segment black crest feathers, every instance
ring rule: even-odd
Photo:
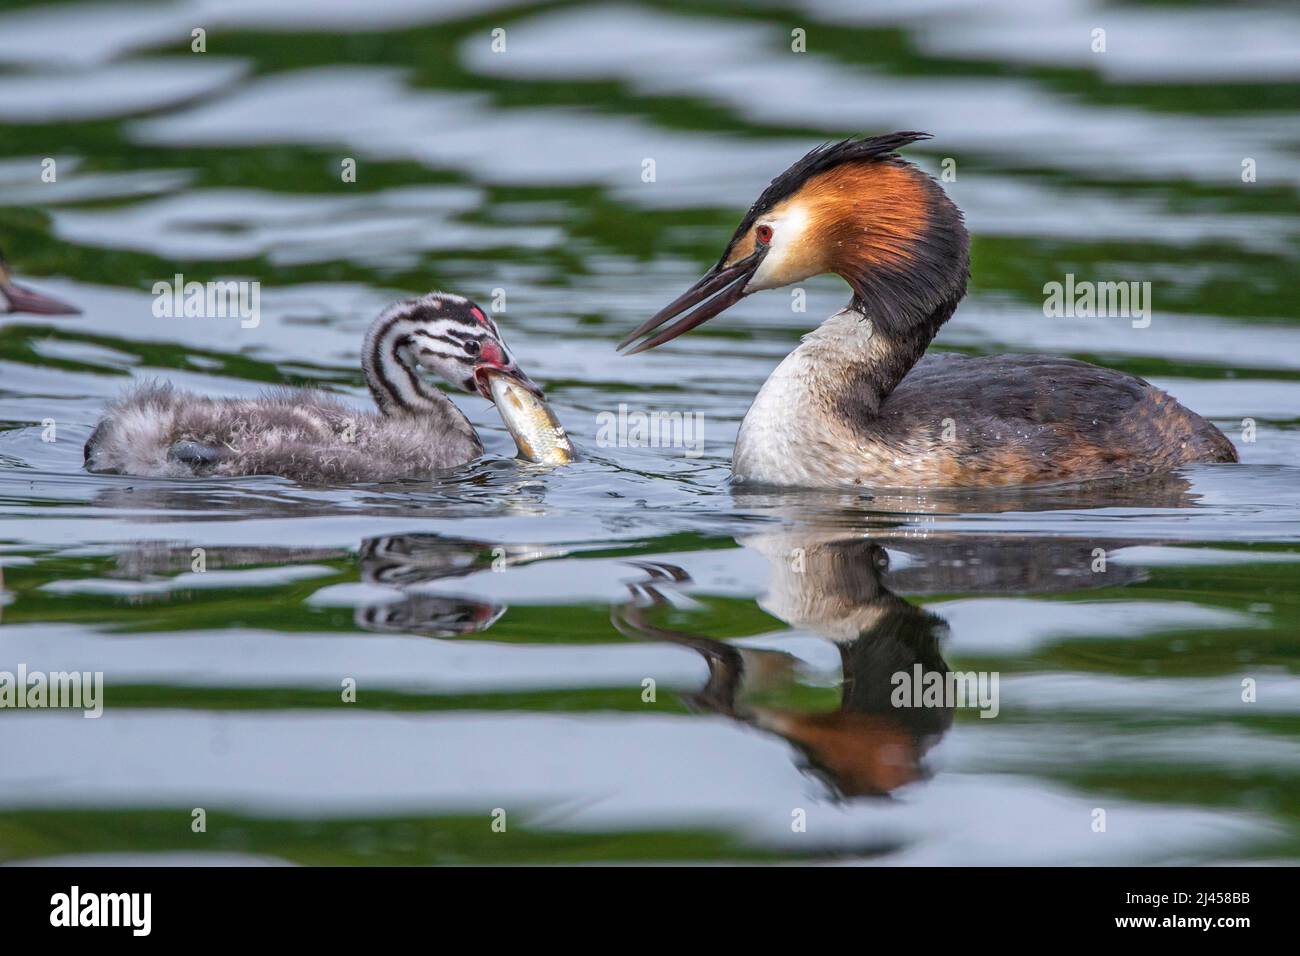
[[[736,231],[728,247],[747,232],[757,218],[797,190],[810,178],[842,164],[852,162],[876,162],[897,159],[896,151],[910,144],[932,138],[930,133],[914,131],[899,131],[878,136],[846,140],[817,146],[775,178],[764,190],[746,214]]]

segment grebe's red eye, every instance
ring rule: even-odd
[[[773,228],[769,225],[764,224],[758,226],[756,230],[756,237],[759,242],[765,244],[771,241],[773,234]]]

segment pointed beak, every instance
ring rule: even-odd
[[[716,266],[676,299],[634,330],[620,342],[618,348],[623,349],[640,337],[648,334],[692,307],[699,306],[667,328],[641,341],[624,354],[631,355],[654,348],[691,330],[723,312],[746,295],[745,288],[768,251],[764,245],[749,256],[729,266]]]
[[[81,310],[74,306],[47,295],[33,291],[15,283],[0,279],[0,306],[7,304],[7,312],[52,315],[65,315],[80,314]]]
[[[490,374],[502,374],[510,377],[532,393],[541,398],[545,397],[542,389],[521,370],[513,360],[503,361],[489,359],[485,359],[474,366],[473,373],[475,384],[480,395],[493,402],[490,380]]]

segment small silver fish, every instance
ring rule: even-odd
[[[533,462],[556,465],[569,463],[576,459],[576,452],[564,429],[545,400],[524,386],[511,375],[488,372],[491,393],[497,409],[516,443],[521,456]]]

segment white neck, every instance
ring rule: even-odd
[[[788,485],[822,485],[827,475],[828,457],[835,449],[847,449],[857,444],[838,408],[842,389],[861,369],[879,367],[888,344],[874,335],[871,321],[851,305],[825,320],[819,327],[803,337],[801,344],[780,363],[759,391],[741,425],[733,458],[733,475],[738,481]]]

